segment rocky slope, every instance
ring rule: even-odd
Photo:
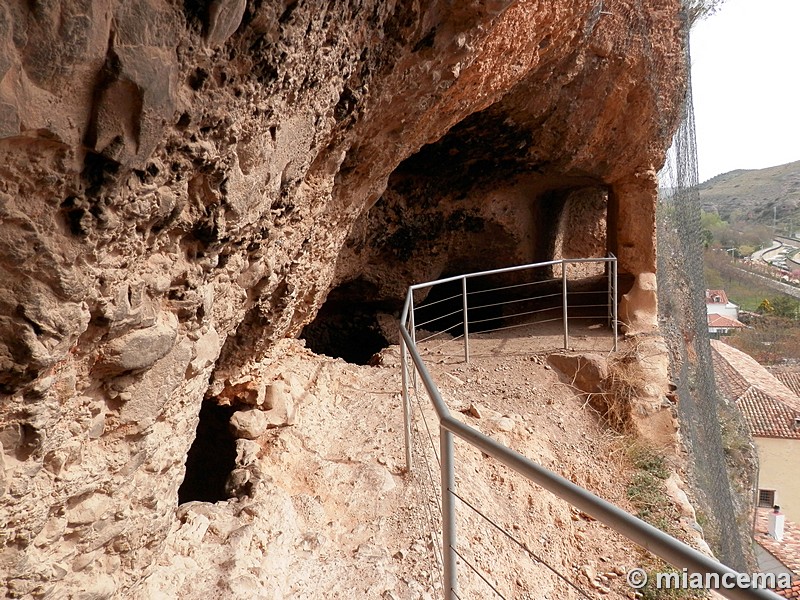
[[[579,2],[494,1],[477,3],[353,0],[347,2],[112,0],[32,3],[14,0],[0,4],[0,440],[1,594],[11,597],[59,597],[60,590],[84,590],[85,598],[124,597],[138,590],[164,553],[203,399],[271,413],[258,422],[291,418],[273,399],[281,394],[253,376],[254,365],[283,339],[298,336],[337,285],[362,281],[376,309],[391,311],[406,283],[446,271],[551,256],[566,251],[558,223],[590,223],[598,210],[563,211],[583,197],[607,207],[606,247],[619,255],[622,270],[634,275],[654,270],[654,179],[680,111],[684,82],[683,19],[678,0]],[[300,396],[288,366],[282,385]],[[575,248],[605,249],[589,238]]]
[[[700,185],[700,198],[704,209],[708,212],[718,212],[723,220],[740,220],[759,223],[771,226],[774,218],[787,227],[791,220],[797,221],[800,217],[800,161],[757,170],[737,170],[715,176]]]

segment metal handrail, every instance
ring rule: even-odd
[[[616,258],[612,253],[608,257],[586,258],[561,259],[495,269],[453,276],[417,284],[410,286],[409,290],[416,290],[435,285],[459,280],[464,278],[468,279],[478,277],[512,272],[534,268],[538,267],[553,266],[561,264],[599,262],[616,262]]]
[[[444,600],[453,600],[456,596],[456,579],[455,479],[453,434],[501,462],[667,562],[678,568],[686,569],[688,574],[717,574],[720,581],[726,575],[735,577],[739,572],[715,560],[538,464],[460,421],[452,416],[415,345],[413,337],[406,328],[416,286],[410,286],[400,320],[401,348],[401,361],[403,372],[403,404],[405,420],[406,452],[407,470],[411,470],[412,463],[410,441],[410,404],[408,396],[407,353],[411,356],[415,369],[420,375],[440,422],[440,447],[442,498],[442,536]],[[781,597],[769,590],[750,588],[718,588],[717,592],[727,598],[743,600],[757,598],[777,600]],[[447,280],[454,281],[464,276],[457,276]],[[555,264],[563,261],[550,261]]]
[[[463,315],[463,334],[465,363],[470,361],[469,343],[468,298],[467,279],[558,265],[562,265],[562,292],[562,314],[564,337],[564,349],[569,347],[568,293],[566,269],[567,265],[575,263],[608,263],[609,317],[613,332],[613,350],[616,352],[618,341],[617,296],[617,258],[609,252],[609,257],[562,259],[495,269],[453,276],[410,286],[408,294],[412,297],[404,310],[410,310],[411,330],[412,338],[416,344],[416,333],[413,295],[414,291],[460,280],[462,284],[462,292],[463,304],[461,311]],[[416,374],[414,374],[414,383],[416,388]]]

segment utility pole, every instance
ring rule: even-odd
[[[776,204],[773,208],[773,238],[776,234],[777,226],[777,206]]]

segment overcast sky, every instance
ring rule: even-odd
[[[692,71],[700,182],[719,174],[736,169],[756,169],[800,160],[800,0],[726,0],[718,13],[694,25],[691,35]]]

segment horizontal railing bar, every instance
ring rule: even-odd
[[[490,333],[524,327],[530,327],[542,324],[559,321],[559,322],[563,319],[560,317],[555,318],[538,320],[534,322],[530,322],[517,324],[494,328],[481,330],[478,334],[483,334]]]
[[[509,300],[495,303],[476,305],[478,306],[470,306],[469,309],[474,310],[505,305],[514,303],[527,302],[549,298],[555,297],[559,297],[563,294],[559,293],[554,294],[550,294],[538,296],[528,297],[519,299]]]
[[[459,309],[431,319],[419,323],[415,323],[415,327],[418,329],[422,328],[423,326],[434,322],[463,312],[460,308]]]
[[[465,276],[461,275],[456,275],[458,276],[453,276],[436,280],[413,285],[408,288],[413,291],[429,287],[433,287],[436,285],[460,280]]]
[[[487,294],[493,292],[499,292],[503,290],[509,290],[514,288],[531,286],[536,285],[541,285],[547,283],[552,283],[561,282],[560,279],[551,279],[541,279],[538,281],[528,281],[524,283],[516,283],[512,285],[504,285],[494,288],[487,288],[484,290],[476,290],[473,292],[468,292],[468,296],[474,296],[478,294]]]
[[[417,312],[438,304],[452,300],[460,297],[463,295],[460,293],[438,300],[426,302],[416,307]]]
[[[447,340],[443,341],[437,345],[430,348],[425,348],[426,355],[430,355],[430,354],[447,345],[447,344],[451,344],[460,340],[464,337],[461,333],[459,335],[451,338]]]
[[[594,258],[579,258],[561,259],[565,264],[584,263],[600,262],[607,263],[614,262],[616,259],[612,257],[598,257]]]
[[[553,306],[555,307],[551,307],[529,311],[515,313],[513,314],[496,317],[492,317],[483,319],[474,319],[469,322],[474,324],[492,321],[495,320],[507,320],[514,317],[524,316],[534,314],[556,310],[560,310],[561,307],[557,307]]]
[[[437,345],[430,348],[425,348],[426,355],[429,355],[441,348],[449,344],[451,344],[460,340],[464,337],[460,334],[457,336],[453,337],[448,340],[443,341]]]
[[[458,327],[462,325],[461,323],[457,323],[441,331],[436,332],[431,335],[416,341],[418,345],[419,344],[434,338],[449,331]]]
[[[477,272],[449,277],[427,282],[412,285],[409,289],[413,291],[419,289],[429,287],[443,283],[460,280],[464,278],[468,279],[478,277],[513,272],[540,267],[553,266],[551,265],[596,262],[608,263],[614,262],[615,258],[605,257],[600,257],[596,258],[562,259],[529,264]]]
[[[579,308],[596,308],[601,307],[605,308],[608,306],[605,304],[570,304],[569,307],[572,308],[578,309]]]
[[[597,307],[608,308],[608,304],[593,304],[587,303],[583,304],[576,302],[574,303],[570,303],[569,306],[570,309],[591,308]],[[591,300],[590,298],[585,300]]]
[[[493,288],[477,290],[469,292],[468,291],[468,295],[475,295],[515,288],[522,287],[538,285],[543,284],[556,282],[561,280],[551,278],[548,279],[505,286],[501,286]]]
[[[407,331],[402,327],[399,331],[406,342],[410,354],[437,413],[442,427],[531,480],[642,547],[676,567],[684,568],[693,573],[714,573],[736,577],[738,572],[716,561],[564,478],[531,461],[524,456],[502,445],[453,417],[444,402],[438,389]],[[768,600],[781,600],[778,595],[768,590],[756,589],[732,589],[720,588],[715,591],[733,600],[757,598]]]

